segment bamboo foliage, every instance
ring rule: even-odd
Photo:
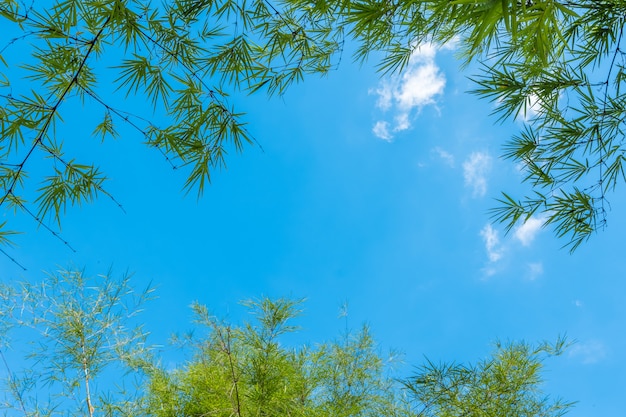
[[[465,63],[478,63],[474,94],[497,102],[495,113],[501,120],[519,118],[526,123],[519,134],[504,143],[505,155],[524,167],[530,191],[521,199],[505,193],[492,215],[509,229],[533,216],[540,216],[573,250],[607,223],[610,196],[625,179],[623,138],[626,103],[623,94],[626,60],[622,41],[626,1],[502,0],[211,0],[172,0],[157,4],[133,0],[52,0],[37,2],[1,0],[0,13],[3,30],[0,43],[0,207],[24,213],[45,228],[57,227],[65,208],[103,196],[122,206],[107,189],[107,174],[92,161],[79,161],[64,147],[65,139],[56,133],[61,124],[76,123],[76,106],[103,117],[88,130],[102,142],[118,136],[125,124],[172,167],[185,172],[184,190],[201,195],[215,170],[225,165],[228,153],[239,152],[255,142],[240,111],[228,100],[232,92],[280,94],[309,74],[325,75],[340,63],[345,42],[354,45],[356,61],[365,61],[374,52],[383,52],[378,68],[383,73],[403,70],[417,47],[426,42],[454,42]],[[124,104],[134,98],[150,104],[152,114],[138,114]],[[13,230],[8,222],[0,230],[0,243],[9,242]],[[31,179],[30,172],[41,173],[43,160],[48,173]]]
[[[393,390],[397,387],[387,372],[385,364],[367,328],[355,334],[348,334],[336,341],[313,347],[289,348],[281,344],[280,339],[298,329],[290,323],[298,316],[300,301],[285,299],[262,299],[243,302],[255,317],[255,321],[237,326],[215,319],[203,305],[193,305],[198,323],[209,330],[207,338],[194,339],[191,344],[195,352],[194,358],[173,371],[162,370],[153,374],[147,393],[147,414],[163,417],[186,415],[246,416],[361,416],[400,415],[404,406]]]
[[[0,178],[0,207],[24,213],[45,228],[59,227],[66,208],[106,196],[121,208],[121,204],[107,189],[107,176],[93,161],[78,161],[64,150],[64,139],[57,134],[60,124],[79,124],[80,113],[86,111],[104,115],[90,130],[101,142],[118,137],[123,124],[129,126],[148,147],[157,149],[171,167],[186,173],[184,190],[202,195],[213,171],[224,166],[228,152],[238,152],[255,141],[247,128],[242,114],[229,103],[228,91],[265,91],[281,95],[289,85],[301,80],[306,73],[325,73],[333,67],[332,57],[341,49],[342,33],[326,30],[316,18],[293,10],[278,10],[270,2],[233,0],[207,1],[176,0],[157,5],[135,0],[82,1],[68,0],[33,2],[2,0],[0,4],[0,20],[4,29],[0,39]],[[146,115],[124,106],[124,101],[133,98],[149,103],[154,113]],[[42,172],[41,161],[47,161],[49,175],[31,178],[30,171]],[[13,230],[7,224],[0,232],[1,242],[8,242]]]
[[[389,417],[416,417],[470,415],[480,417],[528,417],[532,416],[561,417],[573,405],[547,396],[541,391],[543,362],[546,358],[560,354],[567,346],[565,339],[533,346],[522,342],[497,345],[490,356],[474,365],[426,362],[412,371],[413,375],[407,378],[394,377],[393,367],[398,365],[395,353],[383,357],[367,325],[355,332],[348,332],[331,342],[293,347],[282,344],[281,338],[298,329],[291,324],[300,311],[298,301],[286,299],[261,299],[243,303],[251,309],[256,321],[238,326],[217,320],[205,307],[195,304],[194,309],[200,323],[209,329],[208,337],[193,340],[194,357],[174,369],[162,369],[153,374],[147,389],[146,414],[160,417],[181,416],[240,416]]]
[[[117,394],[106,396],[101,386],[111,387],[111,375],[123,375],[130,370],[136,373],[138,364],[150,354],[145,339],[147,335],[139,323],[132,327],[133,320],[152,291],[150,287],[139,293],[134,291],[130,284],[130,275],[117,279],[106,275],[95,277],[86,276],[83,272],[62,270],[38,284],[23,283],[1,286],[0,291],[0,316],[4,329],[5,338],[0,348],[7,383],[4,388],[5,398],[2,405],[8,415],[25,416],[59,415],[81,415],[93,417],[108,409],[126,410],[115,415],[134,415],[139,405],[133,392],[119,392],[111,388],[106,391]],[[18,347],[29,346],[22,359],[11,348],[13,339]]]
[[[516,0],[455,0],[395,1],[355,0],[348,12],[353,34],[361,44],[360,53],[365,56],[374,49],[382,50],[385,56],[380,63],[381,71],[397,71],[404,67],[416,47],[425,42],[443,43],[454,42],[466,63],[478,63],[478,68],[472,78],[476,82],[475,94],[496,103],[494,114],[501,120],[521,119],[524,125],[520,134],[504,141],[504,155],[524,168],[524,180],[529,186],[528,194],[520,199],[504,194],[492,212],[494,218],[509,230],[535,216],[542,218],[545,226],[550,226],[572,252],[594,232],[605,227],[610,207],[609,195],[626,181],[624,166],[624,122],[626,114],[626,100],[623,93],[626,59],[623,36],[626,14],[626,2],[619,0],[604,1]]]
[[[421,366],[411,367],[408,378],[396,351],[384,354],[367,325],[355,331],[347,329],[334,340],[303,344],[296,321],[302,310],[302,300],[262,298],[243,302],[252,317],[239,324],[219,319],[200,303],[192,304],[196,326],[191,334],[173,339],[180,349],[176,355],[148,343],[148,332],[136,319],[153,290],[134,291],[130,277],[91,276],[80,271],[62,270],[37,284],[17,283],[0,287],[0,366],[2,378],[0,404],[6,417],[62,416],[177,417],[183,416],[264,417],[416,417],[469,415],[479,417],[559,417],[569,410],[572,404],[547,396],[543,391],[543,363],[547,358],[560,354],[567,346],[565,340],[533,346],[522,342],[497,344],[491,354],[475,364],[435,363],[428,360]]]

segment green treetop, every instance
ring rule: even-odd
[[[542,390],[543,361],[562,352],[563,341],[534,347],[525,343],[498,344],[490,355],[473,365],[429,362],[412,370],[408,378],[397,353],[383,354],[371,331],[365,326],[355,332],[347,331],[332,341],[303,343],[294,323],[300,313],[301,300],[263,298],[245,302],[253,318],[240,324],[219,320],[200,304],[193,305],[197,325],[192,336],[179,338],[185,353],[162,359],[163,345],[158,349],[149,342],[149,329],[136,320],[152,290],[135,292],[128,276],[118,279],[105,275],[93,277],[79,271],[61,271],[36,284],[20,283],[0,286],[0,368],[2,377],[0,403],[5,416],[27,417],[44,416],[137,416],[304,417],[447,417],[464,415],[478,417],[559,417],[572,406],[549,398]]]

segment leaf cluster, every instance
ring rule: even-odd
[[[287,299],[262,299],[245,302],[256,318],[255,322],[236,327],[210,316],[204,306],[194,305],[199,322],[210,329],[208,337],[194,342],[196,352],[194,359],[173,371],[162,370],[153,373],[148,391],[147,414],[159,416],[195,415],[244,416],[357,416],[398,415],[404,405],[394,397],[395,382],[387,376],[383,359],[379,356],[375,342],[366,327],[356,334],[349,334],[337,341],[323,344],[313,348],[307,346],[291,348],[280,343],[281,337],[297,329],[289,324],[297,315],[300,302]]]
[[[429,361],[418,369],[415,375],[405,381],[404,386],[416,401],[420,416],[454,416],[458,415],[522,417],[527,416],[563,416],[573,404],[557,400],[552,400],[541,392],[540,387],[543,382],[541,378],[542,362],[546,356],[558,355],[565,348],[565,339],[560,339],[554,344],[544,343],[535,347],[522,342],[518,343],[498,344],[496,349],[489,358],[481,361],[474,365],[450,364],[436,364]]]
[[[256,141],[247,129],[243,114],[228,101],[230,92],[243,91],[249,93],[264,90],[270,94],[282,94],[289,85],[302,80],[306,73],[324,74],[334,67],[333,57],[342,51],[343,31],[331,29],[329,12],[316,9],[300,10],[297,2],[282,2],[230,0],[206,1],[177,0],[156,4],[133,0],[59,0],[27,3],[5,0],[0,3],[3,34],[0,38],[0,122],[0,206],[26,214],[47,230],[52,219],[59,227],[64,208],[93,200],[98,195],[104,195],[122,207],[107,190],[107,177],[94,161],[76,161],[71,152],[81,147],[76,136],[63,140],[58,133],[61,124],[80,124],[80,113],[88,112],[105,116],[86,130],[101,141],[126,136],[133,131],[151,148],[156,149],[173,169],[185,173],[184,190],[201,195],[215,170],[225,166],[227,153],[240,151]],[[148,110],[124,105],[133,101],[151,104]],[[30,172],[45,172],[46,166],[51,174],[30,178]],[[2,239],[7,240],[11,232],[2,230]]]

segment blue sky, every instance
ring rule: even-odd
[[[307,297],[301,340],[321,341],[336,337],[347,323],[338,317],[341,305],[348,303],[348,326],[357,328],[366,321],[383,348],[403,351],[407,373],[426,356],[435,361],[475,361],[486,356],[495,340],[551,341],[564,334],[576,342],[563,356],[546,362],[546,393],[579,402],[569,416],[622,416],[622,399],[626,397],[625,325],[626,319],[625,263],[621,246],[625,226],[624,197],[612,196],[609,226],[571,255],[536,219],[506,235],[499,225],[491,225],[488,212],[501,190],[522,194],[521,175],[515,165],[499,158],[501,143],[520,128],[522,121],[499,124],[489,114],[494,106],[469,94],[471,68],[461,73],[452,48],[422,47],[403,74],[381,78],[370,64],[359,66],[344,59],[338,70],[321,79],[311,77],[281,97],[235,95],[233,102],[247,114],[248,128],[261,145],[227,157],[228,168],[213,174],[213,182],[200,200],[181,191],[185,175],[172,170],[160,154],[142,145],[142,138],[118,124],[121,138],[104,142],[89,137],[92,116],[70,104],[66,109],[66,124],[58,131],[78,159],[98,163],[110,179],[107,189],[124,205],[124,213],[103,196],[94,204],[68,210],[63,219],[62,235],[76,250],[76,254],[28,218],[1,214],[26,234],[15,239],[19,246],[7,251],[28,269],[24,271],[4,257],[0,257],[3,280],[37,280],[60,267],[84,267],[90,274],[134,272],[138,287],[150,281],[157,285],[159,298],[151,302],[143,316],[156,344],[164,342],[170,333],[190,327],[190,303],[196,299],[216,313],[238,319],[246,315],[238,300],[265,295]],[[130,100],[120,105],[130,110],[144,107],[144,103]]]

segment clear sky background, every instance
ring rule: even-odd
[[[29,219],[2,212],[14,227],[27,232],[15,240],[20,246],[7,251],[27,268],[27,272],[0,255],[2,280],[41,280],[45,272],[70,267],[84,268],[88,274],[133,272],[138,287],[153,281],[159,298],[149,303],[143,317],[155,343],[164,343],[170,333],[190,328],[190,303],[196,299],[217,314],[238,320],[246,315],[238,301],[261,295],[307,297],[304,316],[299,319],[302,340],[313,343],[337,337],[347,323],[338,317],[341,305],[348,303],[348,326],[355,329],[368,322],[382,348],[404,351],[405,373],[424,360],[470,362],[486,357],[496,340],[552,341],[565,333],[575,344],[561,357],[546,362],[546,393],[579,402],[569,416],[624,416],[623,401],[626,396],[626,261],[623,254],[626,198],[612,195],[608,227],[571,255],[549,230],[541,229],[536,219],[506,235],[499,225],[491,225],[488,213],[503,190],[519,196],[528,189],[520,185],[521,174],[514,164],[499,158],[502,143],[522,126],[523,120],[499,125],[489,115],[494,105],[468,94],[472,67],[461,73],[452,48],[424,47],[401,76],[380,78],[371,65],[357,66],[345,56],[338,70],[321,80],[312,76],[280,97],[268,98],[262,94],[232,97],[238,109],[247,113],[248,128],[262,146],[247,147],[243,154],[229,154],[227,169],[216,172],[202,199],[183,194],[184,172],[173,171],[158,152],[143,145],[141,136],[117,123],[121,138],[102,143],[88,134],[102,114],[88,114],[70,103],[63,109],[67,124],[58,131],[78,161],[98,163],[110,179],[107,189],[125,207],[125,214],[104,196],[94,204],[68,210],[63,219],[62,235],[76,249],[75,253]],[[129,99],[118,106],[133,111],[146,105]],[[50,169],[32,164],[30,171]]]

